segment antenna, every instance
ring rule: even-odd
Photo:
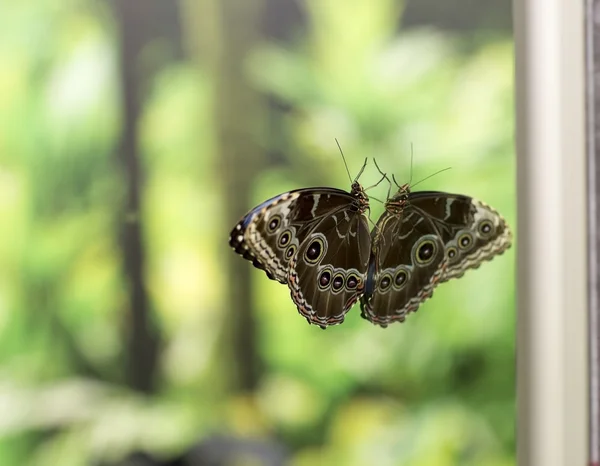
[[[411,158],[410,171],[409,186],[410,186],[412,182],[413,170],[413,159],[414,153],[413,148],[413,144],[411,141],[410,145],[411,149]],[[393,181],[397,183],[395,184],[399,187],[398,183],[395,180]]]
[[[349,171],[348,166],[345,159],[342,149],[336,137],[335,140],[341,154],[346,170],[349,177],[350,182],[352,183],[353,181]],[[365,164],[359,173],[359,177],[362,172],[363,171],[366,164],[366,160],[365,159]]]
[[[358,181],[359,178],[363,172],[367,164],[368,158],[365,158],[363,165],[360,170],[354,181],[354,182]]]
[[[414,186],[415,186],[428,179],[438,174],[448,170],[452,168],[453,167],[448,167],[434,173],[419,181],[413,185],[410,185],[411,190]]]
[[[364,191],[366,191],[375,187],[379,185],[383,180],[387,178],[386,174],[384,174],[382,173],[383,176],[382,177],[378,182],[364,189]]]
[[[379,184],[384,178],[388,181],[389,185],[387,199],[391,198],[390,197],[391,191],[391,182],[386,173],[383,173],[376,161],[373,157],[374,163],[377,169],[382,176],[382,180],[381,180],[376,184]]]

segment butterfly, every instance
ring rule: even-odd
[[[482,202],[467,196],[434,191],[412,192],[409,184],[400,185],[393,179],[399,190],[392,196],[387,198],[384,211],[373,230],[371,249],[365,291],[361,299],[362,317],[385,328],[390,322],[403,322],[408,314],[417,310],[420,304],[431,296],[436,286],[453,278],[460,278],[468,269],[480,267],[481,263],[501,254],[511,246],[511,232],[504,218],[493,208]]]
[[[262,203],[247,213],[235,226],[230,234],[229,243],[234,250],[266,273],[269,278],[287,285],[299,312],[310,323],[324,327],[342,323],[346,314],[364,292],[371,245],[369,225],[365,213],[369,207],[369,198],[358,180],[366,165],[367,160],[352,183],[350,192],[334,188],[321,187],[298,189],[278,195]]]

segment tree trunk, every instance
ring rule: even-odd
[[[217,136],[217,158],[219,165],[215,169],[221,182],[222,196],[226,223],[223,227],[222,244],[226,246],[230,229],[248,209],[252,184],[264,160],[263,145],[259,139],[264,118],[264,104],[259,95],[247,81],[244,72],[245,61],[260,36],[262,5],[262,0],[186,0],[185,5],[189,45],[199,64],[208,66],[212,79],[214,94],[214,130]],[[256,271],[223,245],[223,252],[226,270],[227,288],[223,303],[223,311],[228,313],[228,333],[225,338],[225,346],[233,353],[235,389],[251,392],[256,386],[260,376],[260,363],[257,351],[255,313],[250,275]]]
[[[124,271],[129,294],[129,306],[126,327],[127,336],[126,375],[127,384],[133,389],[146,393],[153,392],[157,364],[159,333],[151,318],[149,302],[144,280],[145,256],[141,218],[141,194],[143,178],[143,171],[140,161],[140,151],[137,136],[137,131],[140,112],[140,96],[142,87],[137,72],[139,55],[147,39],[140,24],[140,15],[144,13],[143,0],[115,0],[114,4],[121,38],[120,59],[120,72],[122,92],[123,116],[123,123],[121,147],[118,153],[118,163],[121,167],[126,187],[124,213],[121,217],[120,234]]]

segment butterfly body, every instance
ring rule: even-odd
[[[368,198],[361,185],[355,181],[350,192],[332,188],[310,188],[291,191],[267,200],[246,214],[232,230],[229,243],[234,250],[266,273],[269,278],[288,285],[292,299],[300,312],[309,322],[324,327],[341,323],[346,313],[363,293],[370,250],[370,235],[365,212],[368,208]]]
[[[387,200],[384,211],[372,233],[372,251],[369,263],[365,292],[361,299],[362,316],[373,323],[384,327],[395,321],[404,321],[408,313],[416,311],[420,304],[430,297],[438,284],[463,275],[466,270],[478,267],[484,260],[490,260],[510,247],[511,233],[505,221],[495,210],[483,203],[467,196],[429,191],[411,193],[409,185],[402,185],[396,194]]]

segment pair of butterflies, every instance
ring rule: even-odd
[[[369,198],[356,177],[349,193],[340,189],[321,187],[294,190],[269,199],[248,212],[232,230],[229,241],[230,246],[256,267],[265,271],[268,277],[288,286],[299,312],[308,322],[322,327],[342,323],[347,312],[360,298],[363,317],[373,323],[385,327],[392,322],[405,320],[407,314],[416,310],[422,302],[429,298],[438,284],[462,276],[467,269],[476,268],[484,261],[504,252],[511,244],[511,233],[503,217],[488,205],[467,196],[431,191],[411,192],[408,184],[398,186],[398,191],[387,199],[384,212],[370,233],[366,212],[369,208]]]

